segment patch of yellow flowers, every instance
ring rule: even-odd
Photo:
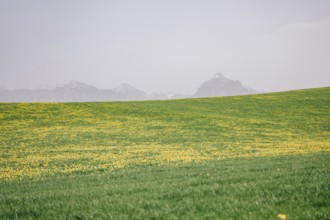
[[[314,153],[324,151],[330,151],[330,144],[322,142],[306,142],[284,142],[277,145],[267,144],[244,145],[243,143],[237,143],[236,148],[223,149],[208,145],[205,145],[200,148],[168,145],[143,145],[123,146],[119,147],[113,146],[74,146],[76,145],[62,147],[37,149],[33,148],[23,148],[14,150],[7,150],[5,156],[0,157],[0,179],[15,179],[25,177],[37,177],[57,173],[68,173],[78,171],[87,171],[101,169],[112,169],[123,168],[128,166],[141,164],[160,165],[171,164],[175,165],[187,163],[200,163],[209,160],[216,160],[228,158],[239,157],[278,156],[278,155],[301,154]]]
[[[136,103],[85,103],[80,105],[59,103],[17,104],[0,104],[0,180],[9,180],[29,177],[33,178],[60,173],[68,173],[80,171],[91,171],[101,169],[116,169],[143,164],[157,165],[195,163],[202,163],[208,160],[218,160],[227,158],[242,157],[274,156],[296,154],[304,154],[330,151],[329,131],[318,128],[315,132],[311,130],[312,136],[306,133],[302,136],[286,127],[289,122],[282,120],[275,121],[263,119],[258,117],[237,117],[231,114],[219,115],[219,111],[209,111],[206,105],[202,106],[208,111],[200,113],[200,106],[188,105],[189,109],[181,112],[171,109],[164,113],[151,103],[145,103],[135,107]],[[215,127],[224,129],[219,133],[214,133],[210,137],[209,130]],[[216,99],[208,99],[209,104],[220,101]],[[271,100],[277,97],[267,96],[266,98]],[[285,119],[285,112],[281,113]],[[173,141],[166,142],[166,138]],[[181,119],[186,119],[183,124]]]

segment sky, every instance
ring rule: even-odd
[[[259,91],[278,91],[317,87],[330,86],[330,0],[163,0],[58,0],[54,1],[34,0],[0,0],[0,87],[11,89],[25,88],[67,83],[71,80],[76,80],[102,88],[114,88],[125,82],[144,91],[171,92],[193,94],[201,83],[212,78],[215,73],[221,72],[228,78],[241,81],[245,85]]]

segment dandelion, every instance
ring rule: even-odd
[[[278,214],[277,217],[282,220],[286,219],[286,215],[284,214]]]

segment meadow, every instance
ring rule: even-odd
[[[0,103],[0,219],[193,219],[330,219],[330,87],[323,88],[243,96],[155,101],[93,103]]]

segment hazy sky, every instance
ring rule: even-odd
[[[11,89],[61,83],[76,80],[94,85],[100,88],[114,88],[125,82],[145,91],[175,92],[193,94],[198,86],[218,72],[222,72],[226,77],[237,80],[254,89],[264,91],[273,91],[325,86],[330,86],[330,0],[176,0],[92,0],[58,0],[54,1],[36,0],[0,0],[0,86]]]

